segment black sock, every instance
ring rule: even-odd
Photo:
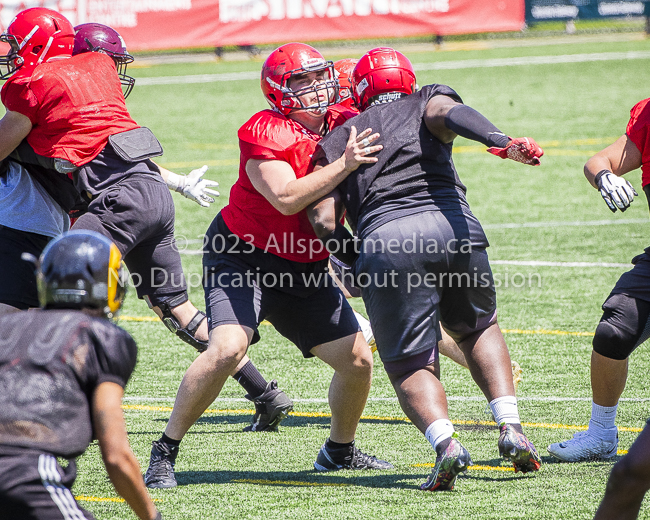
[[[232,376],[246,391],[253,399],[263,394],[268,384],[268,383],[254,365],[252,361],[248,361],[237,373]]]
[[[436,447],[436,452],[437,456],[440,456],[447,448],[451,442],[452,438],[451,435],[449,438],[445,439],[439,443]]]
[[[353,441],[349,443],[339,443],[335,442],[328,438],[327,442],[326,443],[326,447],[333,450],[337,450],[345,448],[348,448],[354,445],[354,441]]]
[[[182,440],[176,440],[169,437],[164,433],[163,433],[160,439],[160,441],[168,445],[173,446],[179,446],[181,441]]]

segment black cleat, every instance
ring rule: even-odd
[[[175,478],[174,471],[175,461],[179,450],[179,446],[171,446],[161,441],[153,441],[150,459],[150,463],[145,475],[145,485],[149,488],[171,488],[177,486],[177,482]]]
[[[350,447],[334,450],[327,448],[326,443],[321,447],[313,467],[319,472],[333,471],[342,469],[365,470],[373,469],[378,470],[385,470],[394,469],[394,466],[388,462],[366,454],[360,451],[353,443]]]
[[[267,386],[265,390],[260,396],[253,398],[248,394],[244,397],[249,400],[254,402],[255,406],[255,413],[252,424],[244,428],[244,431],[273,431],[277,432],[279,424],[285,419],[293,408],[293,402],[282,390],[278,389],[277,380],[272,380]]]

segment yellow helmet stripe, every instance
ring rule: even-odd
[[[120,269],[122,261],[122,255],[115,244],[111,243],[109,259],[108,274],[108,306],[111,312],[114,313],[120,308],[121,301],[116,300],[118,292],[118,287],[121,282],[120,277]]]

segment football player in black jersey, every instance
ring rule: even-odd
[[[51,241],[44,251],[39,262],[37,280],[41,310],[8,314],[0,318],[0,386],[3,404],[0,408],[0,514],[4,520],[93,519],[93,515],[79,506],[70,491],[76,477],[75,459],[84,452],[93,438],[97,439],[108,475],[117,490],[141,520],[161,519],[145,487],[138,462],[130,448],[121,406],[123,392],[136,364],[136,344],[130,335],[109,320],[121,307],[125,289],[122,273],[122,258],[116,246],[102,235],[88,231],[71,231]],[[68,459],[64,468],[56,458]]]
[[[352,74],[352,92],[361,114],[329,133],[319,144],[313,158],[319,168],[334,161],[345,144],[352,125],[379,133],[382,146],[377,163],[365,164],[339,184],[336,191],[313,206],[310,211],[313,227],[332,253],[353,267],[374,332],[378,351],[404,411],[438,453],[432,475],[420,488],[428,490],[451,490],[458,474],[471,464],[469,453],[458,441],[448,415],[445,392],[439,380],[438,345],[441,323],[463,351],[472,375],[486,397],[500,430],[499,453],[512,462],[516,471],[537,471],[542,463],[538,453],[522,431],[513,384],[510,356],[497,322],[495,290],[486,250],[489,243],[477,218],[471,213],[465,197],[466,189],[458,177],[451,156],[453,139],[458,135],[486,144],[492,154],[531,165],[540,164],[541,149],[531,138],[510,139],[478,112],[463,104],[459,94],[445,85],[431,84],[416,92],[415,70],[404,55],[390,48],[377,48],[363,55]],[[339,221],[343,205],[349,222],[359,238],[355,252],[352,236]]]

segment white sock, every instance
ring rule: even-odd
[[[370,342],[374,337],[370,322],[364,317],[356,311],[353,311],[363,335],[366,342]]]
[[[489,403],[490,408],[498,426],[504,423],[516,424],[520,424],[517,401],[516,397],[512,396],[504,396],[495,399]]]
[[[604,407],[592,402],[592,411],[588,429],[589,432],[599,438],[612,441],[616,438],[616,429],[615,422],[617,410],[617,405],[610,407]]]
[[[451,422],[447,419],[439,419],[430,424],[425,431],[425,436],[435,450],[440,442],[444,441],[452,436],[455,430]]]

